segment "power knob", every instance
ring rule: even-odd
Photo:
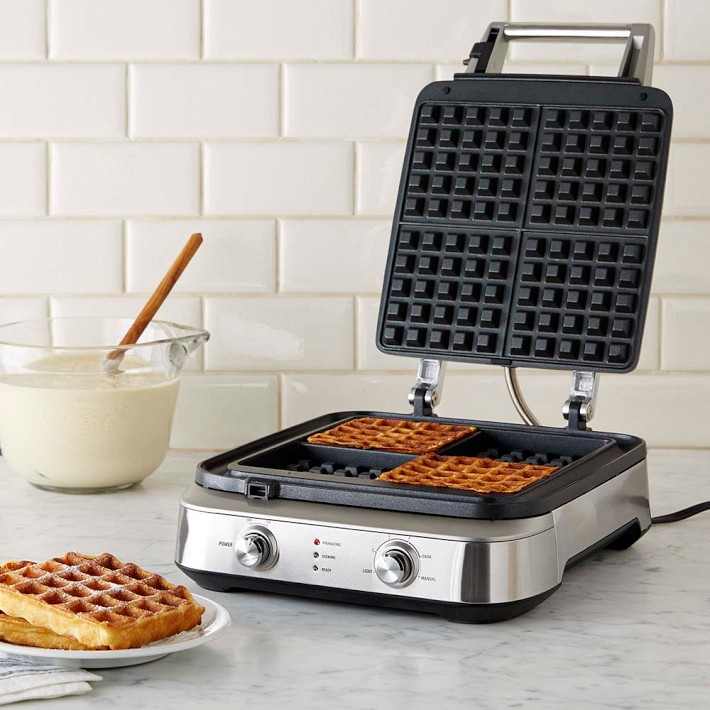
[[[405,587],[413,581],[418,571],[418,554],[412,546],[405,542],[398,541],[385,544],[376,552],[374,566],[377,577],[385,584],[392,587]]]
[[[266,569],[272,566],[276,562],[277,552],[276,541],[270,531],[259,526],[252,526],[243,531],[239,536],[235,545],[235,554],[239,563],[246,567],[254,569]]]

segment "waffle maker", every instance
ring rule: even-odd
[[[349,411],[327,414],[206,460],[198,466],[195,482],[182,497],[175,563],[201,586],[215,590],[255,590],[432,612],[454,621],[485,622],[510,618],[530,609],[556,591],[566,569],[599,548],[628,548],[650,528],[645,442],[631,435],[590,431],[598,372],[627,372],[636,367],[645,319],[661,211],[673,105],[666,94],[649,86],[653,56],[653,29],[650,25],[552,26],[493,23],[472,50],[465,73],[426,86],[416,100],[396,208],[379,315],[377,345],[383,352],[421,358],[417,377],[409,396],[412,414]],[[559,466],[558,472],[514,494],[492,494],[379,481],[378,476],[415,455],[308,444],[307,436],[356,417],[379,416],[425,421],[434,418],[447,360],[501,365],[523,425],[441,418],[436,421],[477,426],[479,431],[438,451],[443,455],[479,456]],[[501,75],[508,41],[521,38],[627,40],[619,78]],[[565,428],[540,427],[519,391],[515,367],[572,370],[572,389],[563,409]]]

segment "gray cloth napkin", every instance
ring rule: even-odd
[[[60,696],[82,694],[90,691],[91,687],[87,681],[96,681],[101,680],[101,676],[79,669],[40,665],[0,657],[0,706],[26,700],[62,697]]]

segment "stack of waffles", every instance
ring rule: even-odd
[[[28,561],[12,561],[0,566],[0,639],[20,645],[69,650],[96,650],[136,648],[190,629],[198,625],[204,610],[185,587],[172,584],[161,576],[147,571],[132,563],[124,563],[109,553],[93,556],[70,552],[62,556],[39,563]]]
[[[476,432],[476,427],[471,426],[370,417],[365,417],[348,421],[324,432],[320,432],[308,437],[308,442],[314,444],[419,454],[419,456],[379,476],[379,481],[461,489],[484,494],[497,494],[516,493],[545,478],[557,471],[559,467],[510,462],[478,457],[440,455],[435,452]]]

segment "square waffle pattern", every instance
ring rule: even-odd
[[[397,252],[386,315],[386,326],[382,335],[384,344],[396,346],[402,343],[409,347],[456,353],[475,353],[494,356],[503,354],[504,341],[500,334],[506,320],[512,294],[512,277],[518,250],[518,235],[512,232],[498,234],[403,227],[398,235]]]
[[[424,100],[415,112],[399,199],[378,328],[378,344],[384,352],[482,362],[568,369],[583,367],[597,370],[626,371],[633,367],[638,357],[648,296],[662,194],[669,128],[665,112],[651,105],[643,109],[564,107],[471,103]],[[485,93],[485,82],[462,80],[479,92]]]
[[[476,432],[477,428],[473,426],[453,425],[434,422],[419,422],[385,418],[366,417],[351,420],[328,430],[309,436],[307,442],[313,444],[418,454],[433,451]]]
[[[378,480],[388,482],[460,489],[480,493],[514,493],[520,491],[558,471],[557,467],[498,461],[493,459],[458,456],[443,456],[435,454],[429,454],[415,459],[382,474]]]
[[[650,227],[651,206],[655,196],[655,185],[661,141],[662,115],[656,112],[594,110],[548,108],[543,111],[533,174],[533,188],[526,222],[527,226],[543,226],[553,229],[621,230],[642,233]]]
[[[646,245],[643,239],[619,241],[614,239],[572,238],[565,235],[546,235],[527,233],[524,240],[517,285],[511,315],[512,328],[506,352],[510,357],[586,363],[592,366],[605,363],[624,364],[629,360],[636,331],[636,315],[640,303]]]
[[[464,224],[512,226],[521,224],[523,218],[530,170],[530,148],[534,142],[538,119],[538,109],[531,107],[479,106],[463,106],[426,103],[420,110],[402,216],[405,221],[444,220]]]
[[[48,629],[56,634],[70,636],[90,649],[106,648],[117,649],[138,647],[192,628],[198,624],[204,610],[185,587],[172,584],[159,575],[146,571],[134,564],[122,562],[108,552],[96,557],[72,552],[40,563],[24,561],[10,562],[0,566],[0,610],[9,616],[24,618],[32,625]]]

